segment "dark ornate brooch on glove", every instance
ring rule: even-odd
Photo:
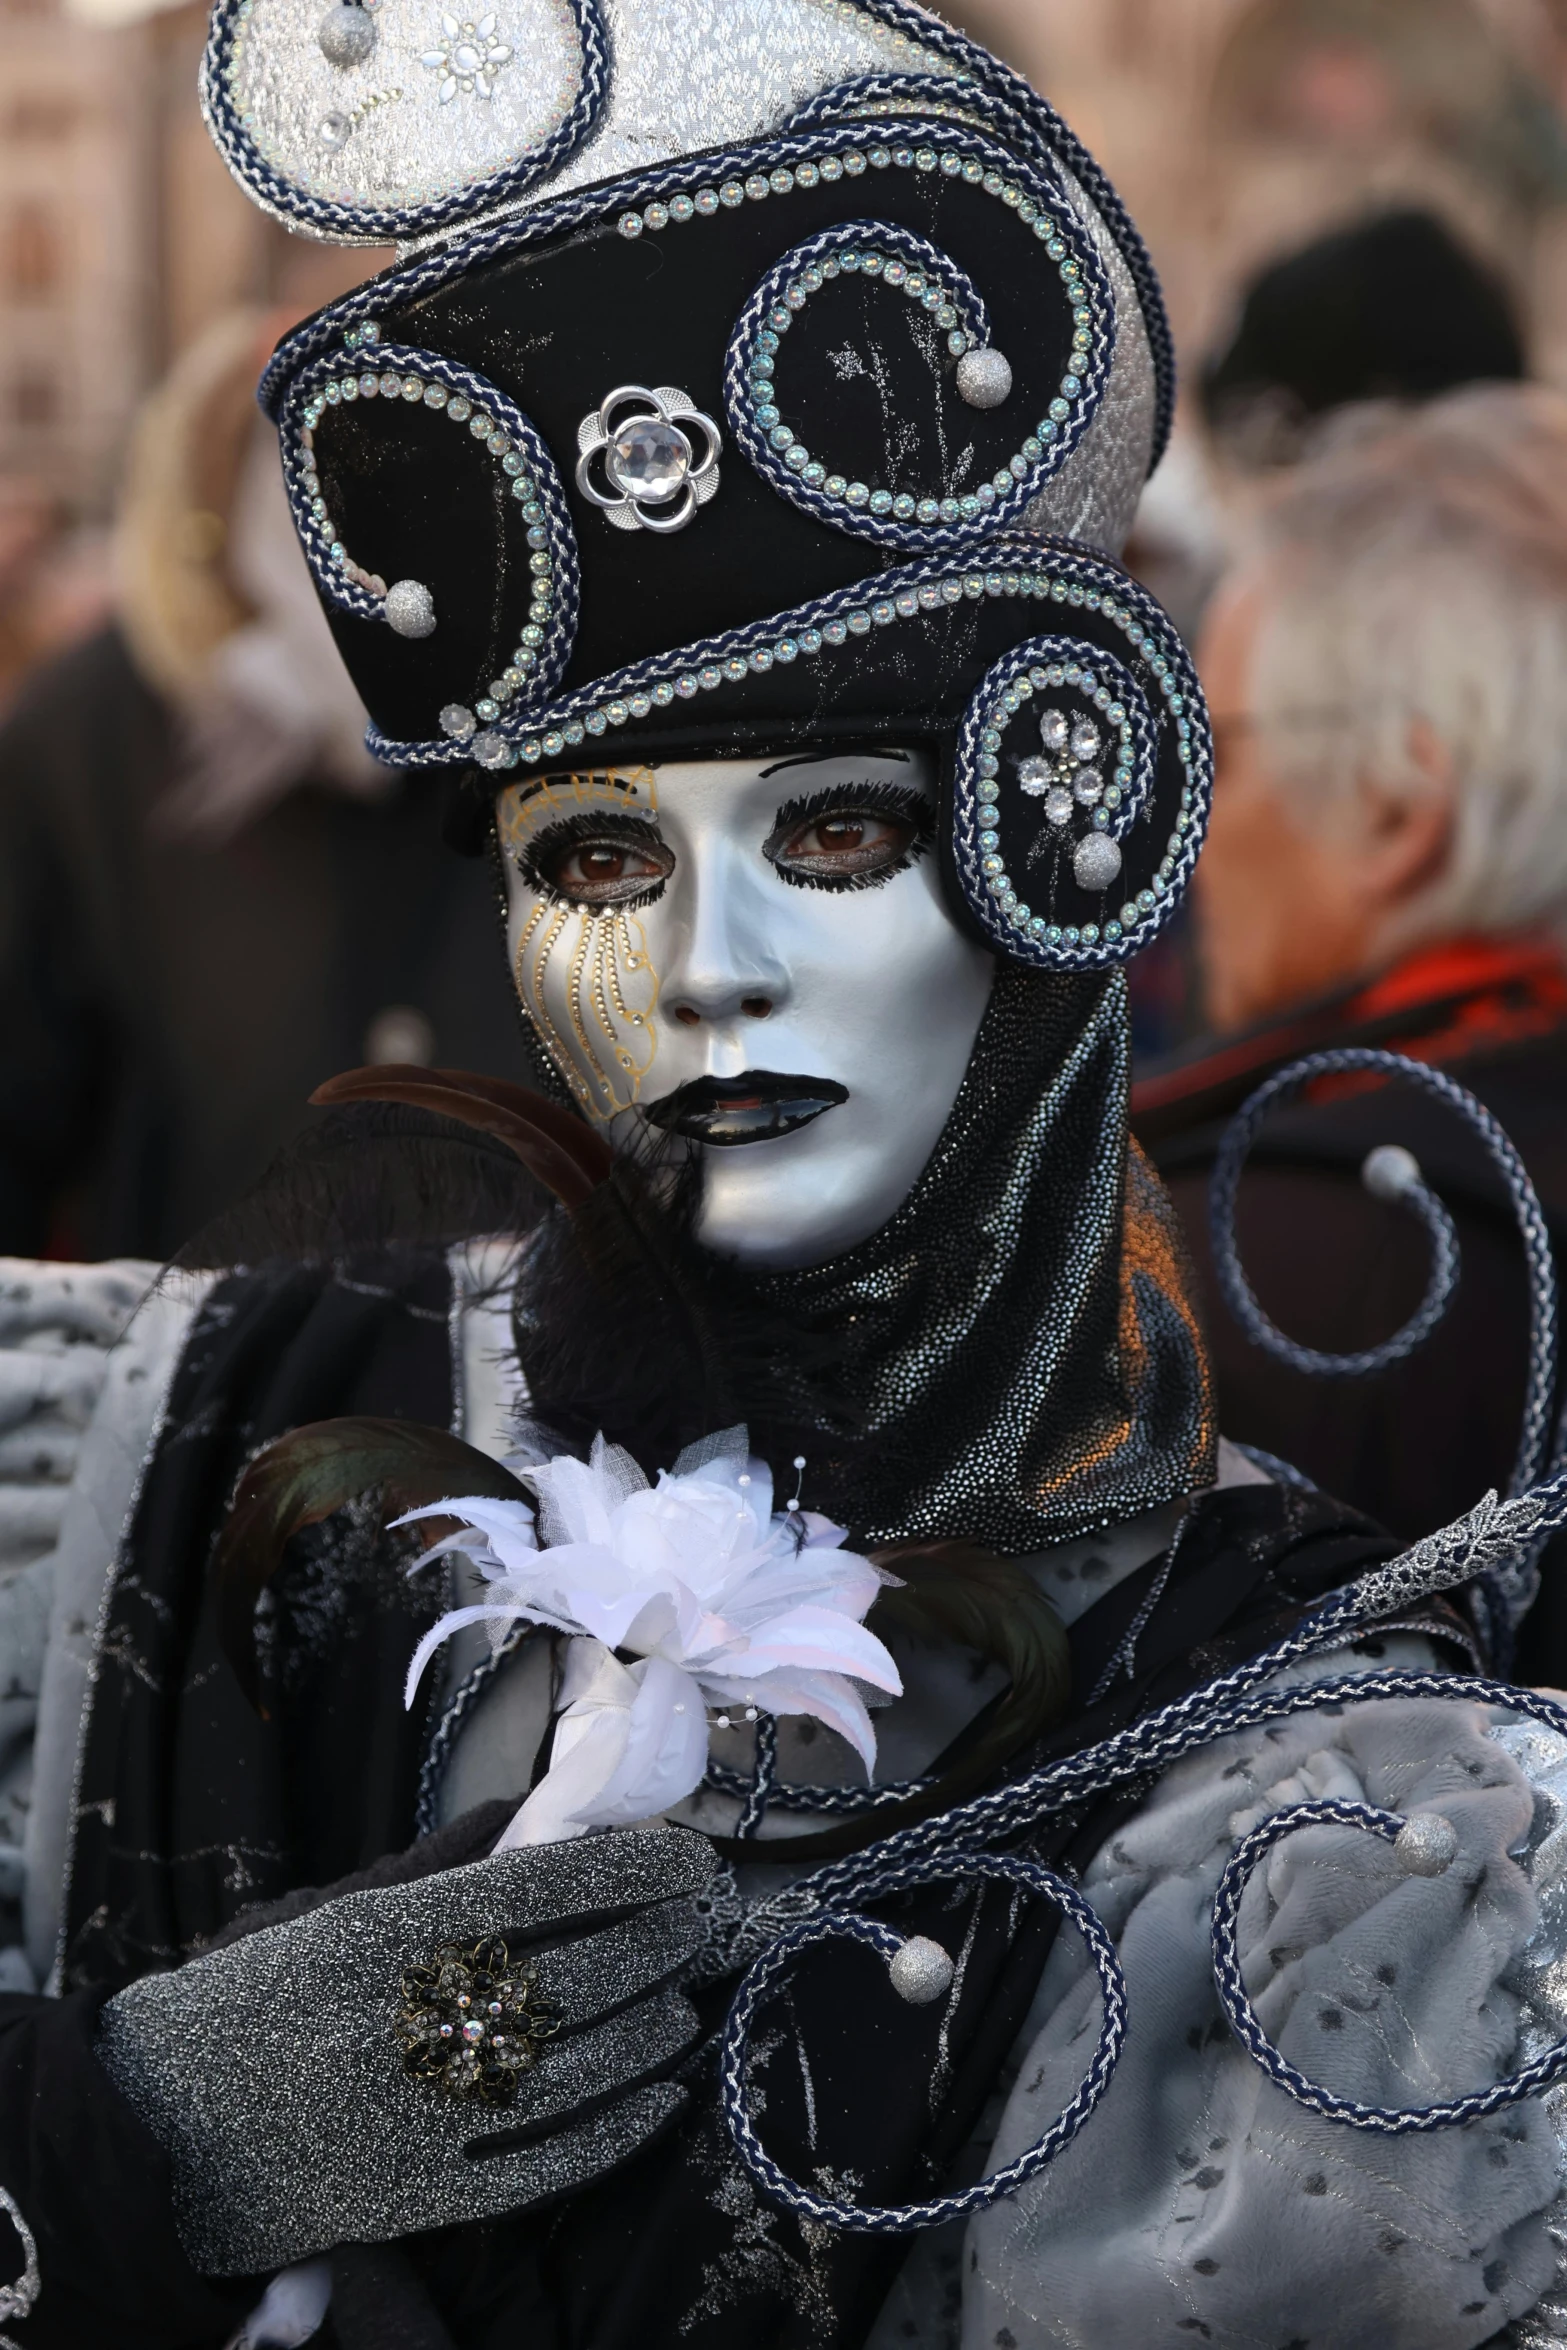
[[[521,2076],[535,2068],[543,2044],[559,2030],[559,2014],[540,1994],[534,1965],[512,1966],[505,1941],[490,1937],[467,1947],[455,1942],[441,1943],[428,1964],[405,1969],[402,1976],[403,2003],[394,2023],[407,2073],[429,2080],[449,2096],[501,2106],[514,2101]]]

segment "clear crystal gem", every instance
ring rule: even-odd
[[[1041,740],[1047,752],[1060,753],[1067,750],[1070,730],[1066,714],[1058,708],[1049,708],[1041,714],[1039,725]]]
[[[1044,811],[1047,821],[1054,826],[1060,827],[1070,823],[1073,811],[1073,800],[1071,792],[1063,786],[1055,786],[1046,794]]]
[[[662,417],[637,417],[618,429],[610,446],[609,466],[617,485],[638,500],[651,504],[667,502],[679,492],[691,468],[691,449],[683,433]]]
[[[1097,729],[1088,719],[1079,719],[1072,726],[1070,740],[1071,753],[1075,759],[1085,762],[1092,760],[1100,750],[1100,737]]]
[[[1027,757],[1020,761],[1018,769],[1018,779],[1022,790],[1029,796],[1038,797],[1048,792],[1054,781],[1054,769],[1049,761],[1040,757]]]
[[[1084,766],[1077,769],[1072,778],[1072,790],[1078,805],[1093,806],[1100,800],[1104,788],[1102,775],[1096,768]]]
[[[485,2026],[480,2020],[472,2019],[462,2025],[462,2037],[471,2044],[481,2043],[485,2036]]]

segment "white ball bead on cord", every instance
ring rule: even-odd
[[[983,410],[1000,407],[1010,395],[1013,385],[1012,369],[1004,354],[992,347],[987,346],[966,351],[958,361],[955,379],[959,395],[969,405]]]
[[[1394,1853],[1409,1874],[1431,1878],[1444,1874],[1457,1856],[1459,1845],[1457,1833],[1449,1819],[1438,1813],[1419,1813],[1406,1818],[1393,1841]]]
[[[955,1972],[953,1959],[939,1943],[928,1937],[916,1935],[906,1940],[888,1963],[889,1977],[893,1987],[904,2000],[913,2005],[928,2005],[943,1997],[951,1986]]]
[[[1073,856],[1073,872],[1077,884],[1086,891],[1098,891],[1107,888],[1119,875],[1122,865],[1122,856],[1118,844],[1106,833],[1096,831],[1088,834],[1078,843]]]
[[[1386,1203],[1395,1204],[1423,1183],[1422,1171],[1414,1154],[1401,1145],[1386,1144],[1375,1148],[1366,1156],[1361,1169],[1361,1180],[1368,1193]]]
[[[387,591],[384,608],[387,623],[396,634],[409,639],[422,639],[431,635],[436,627],[436,615],[433,595],[426,585],[416,580],[404,579],[393,583]]]

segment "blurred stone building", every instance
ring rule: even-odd
[[[0,698],[26,664],[97,618],[107,592],[105,536],[139,399],[208,321],[240,301],[279,304],[303,312],[361,276],[379,257],[351,256],[290,237],[239,193],[212,147],[200,119],[194,87],[207,16],[201,0],[153,11],[140,0],[0,0]]]

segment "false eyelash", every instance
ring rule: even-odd
[[[575,896],[558,885],[544,868],[544,862],[589,840],[613,840],[644,849],[655,846],[668,854],[652,815],[639,816],[611,809],[586,809],[561,816],[542,827],[526,846],[515,853],[515,863],[523,878],[551,902],[602,911],[600,902]],[[635,910],[652,902],[661,892],[668,877],[667,871],[634,895],[612,900],[615,911]]]
[[[764,853],[780,881],[790,886],[846,892],[880,886],[919,861],[929,851],[934,839],[934,810],[928,797],[914,786],[879,779],[827,787],[780,806]],[[894,860],[877,870],[835,875],[801,873],[779,862],[774,844],[815,816],[860,813],[890,818],[910,824],[915,832],[906,849]]]

